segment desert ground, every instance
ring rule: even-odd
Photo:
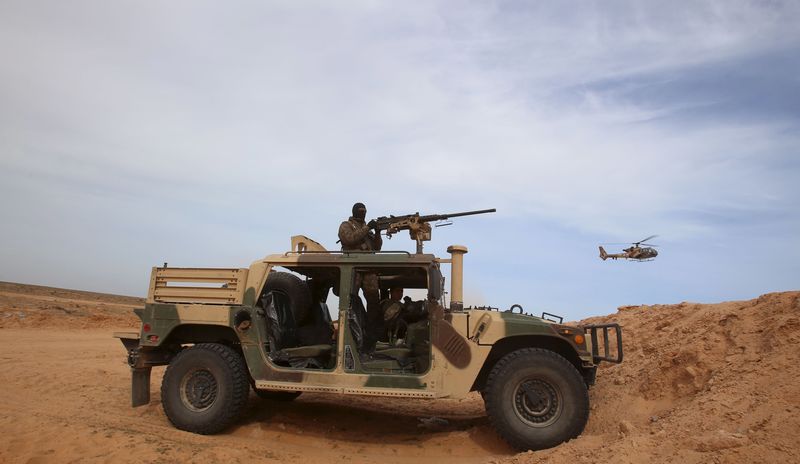
[[[749,301],[622,307],[615,313],[585,322],[614,321],[624,326],[625,360],[621,365],[603,365],[591,393],[592,413],[583,435],[554,449],[517,454],[491,430],[478,394],[463,400],[430,401],[305,394],[290,404],[251,398],[249,411],[235,427],[217,436],[200,436],[176,430],[168,422],[160,406],[159,387],[163,368],[154,369],[151,404],[134,409],[129,406],[129,373],[122,345],[110,336],[113,331],[138,327],[132,309],[144,303],[138,298],[0,282],[0,378],[5,393],[0,398],[0,463],[136,462],[287,462],[291,463],[354,462],[490,462],[570,464],[600,462],[627,463],[778,463],[800,462],[800,390],[797,348],[800,338],[800,291],[768,294]]]

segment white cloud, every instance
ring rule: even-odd
[[[53,210],[66,207],[48,198],[75,198],[72,208],[89,211],[93,202],[105,204],[103,221],[154,220],[228,232],[237,219],[251,247],[266,217],[308,221],[309,230],[322,230],[357,198],[370,202],[370,213],[455,210],[498,206],[500,214],[517,221],[550,221],[580,232],[612,238],[627,236],[634,230],[678,237],[715,232],[716,225],[699,214],[781,210],[797,199],[796,167],[771,169],[770,162],[797,155],[796,121],[737,122],[709,117],[692,127],[668,123],[669,115],[710,102],[690,99],[654,106],[621,99],[598,84],[645,85],[675,79],[701,65],[712,66],[799,45],[800,3],[707,1],[676,4],[629,2],[526,3],[448,2],[403,5],[375,2],[297,6],[294,2],[234,6],[199,2],[142,3],[60,2],[5,2],[0,10],[0,177],[9,192],[23,197],[0,206],[6,212],[33,207]],[[12,240],[27,233],[23,228],[0,232],[0,237]],[[27,228],[47,223],[47,218],[28,218]],[[286,225],[264,234],[277,241]],[[141,235],[123,239],[135,243]]]

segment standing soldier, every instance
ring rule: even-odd
[[[339,228],[338,234],[343,251],[380,251],[382,244],[382,239],[379,232],[373,232],[365,220],[367,210],[365,205],[359,202],[352,206],[352,216],[342,223]],[[380,304],[378,276],[374,273],[367,272],[355,274],[354,290],[356,293],[361,289],[366,300],[367,312],[367,325],[365,345],[366,350],[373,348],[382,331],[383,323]]]
[[[367,209],[363,203],[355,203],[352,208],[352,216],[346,221],[342,222],[339,228],[338,235],[341,242],[343,251],[380,251],[382,244],[382,239],[379,233],[374,233],[365,221]]]

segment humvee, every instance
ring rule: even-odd
[[[518,305],[504,312],[488,307],[464,308],[462,282],[463,260],[468,248],[455,245],[448,247],[449,259],[423,253],[327,251],[323,246],[304,236],[294,236],[290,252],[271,255],[253,262],[249,268],[201,268],[153,267],[145,307],[134,310],[142,322],[139,333],[114,333],[124,343],[132,373],[132,407],[149,404],[151,367],[167,365],[161,387],[161,403],[169,421],[179,429],[201,434],[214,434],[232,426],[247,405],[250,389],[263,398],[288,402],[305,392],[409,398],[461,398],[474,391],[481,392],[491,424],[503,439],[519,450],[550,448],[580,435],[589,417],[588,387],[594,384],[597,366],[601,361],[622,362],[621,328],[616,324],[581,326],[567,325],[545,313],[540,317],[524,314]],[[376,277],[382,296],[392,288],[401,288],[421,296],[420,301],[407,301],[399,331],[375,331],[359,292],[360,282],[368,275]],[[446,306],[442,265],[450,264],[450,303]]]

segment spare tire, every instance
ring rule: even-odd
[[[290,306],[294,317],[296,326],[301,326],[309,316],[311,303],[311,292],[305,282],[293,274],[285,272],[270,272],[263,289],[262,295],[272,292],[279,292],[288,297]]]

